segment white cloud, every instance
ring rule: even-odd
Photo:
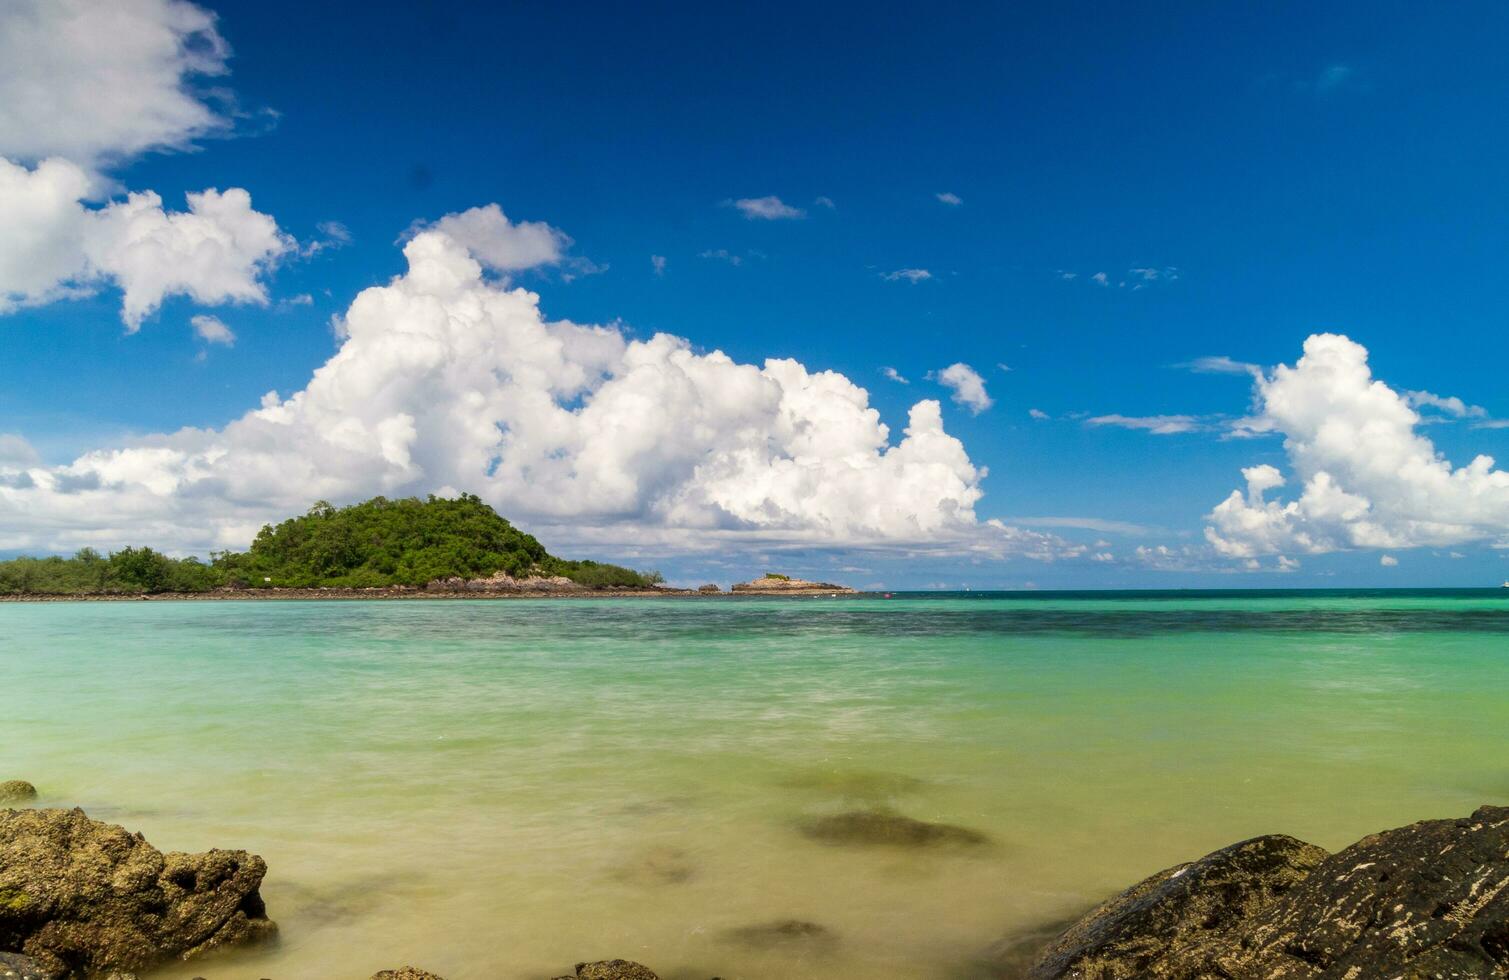
[[[29,442],[20,435],[12,433],[0,433],[0,468],[8,466],[19,467],[36,465],[41,459]]]
[[[814,199],[814,205],[822,207],[829,210],[836,210],[836,204],[829,196],[820,196]]]
[[[573,242],[565,233],[544,222],[511,222],[498,205],[494,203],[446,215],[428,227],[443,233],[469,251],[484,267],[500,273],[507,273],[563,263]]]
[[[743,365],[716,351],[700,355],[685,341],[665,334],[633,341],[616,329],[545,320],[535,294],[486,278],[479,263],[445,233],[427,230],[407,243],[408,272],[358,295],[343,318],[345,341],[302,390],[284,399],[270,392],[259,406],[220,429],[186,429],[84,454],[65,466],[24,465],[0,490],[0,547],[68,547],[146,539],[186,550],[245,545],[261,522],[304,509],[315,499],[346,500],[451,489],[475,491],[502,511],[560,540],[680,542],[683,547],[708,547],[728,536],[785,542],[855,545],[905,543],[1052,558],[1082,553],[1054,536],[974,519],[983,472],[944,428],[939,403],[922,399],[911,408],[906,430],[896,442],[863,390],[841,375],[781,359]]]
[[[881,369],[881,374],[889,380],[902,384],[910,384],[909,380],[898,372],[894,367],[886,366]]]
[[[740,211],[748,220],[779,220],[798,219],[806,216],[806,211],[786,204],[776,195],[768,195],[763,197],[738,199],[726,202]]]
[[[233,347],[236,338],[234,333],[225,323],[215,316],[204,314],[200,314],[191,317],[191,324],[197,336],[207,343]]]
[[[1468,404],[1458,397],[1443,397],[1427,391],[1406,391],[1405,397],[1408,404],[1415,409],[1428,407],[1436,409],[1447,415],[1459,418],[1484,418],[1488,413],[1483,407]]]
[[[963,201],[959,196],[951,192],[941,192],[934,195],[939,202],[951,207],[956,207],[962,205]]]
[[[1109,414],[1088,418],[1085,423],[1095,426],[1107,426],[1147,431],[1157,435],[1179,434],[1204,430],[1208,426],[1200,417],[1188,415],[1163,415],[1136,417],[1117,414]]]
[[[229,49],[217,31],[213,14],[183,0],[8,0],[0,6],[0,155],[31,164],[50,157],[66,157],[89,173],[150,150],[187,148],[195,138],[228,128],[228,116],[211,107],[190,84],[195,77],[225,74]]]
[[[1048,413],[1036,408],[1031,408],[1028,413],[1031,418],[1035,420],[1042,421],[1051,419],[1051,417]]]
[[[1108,286],[1109,282],[1107,274],[1104,272],[1097,272],[1090,277],[1092,281],[1101,286]]]
[[[1225,355],[1200,357],[1177,366],[1185,368],[1196,373],[1211,374],[1244,374],[1256,377],[1262,374],[1261,365],[1237,361]]]
[[[975,370],[965,363],[957,362],[936,373],[938,382],[951,389],[953,401],[969,409],[973,414],[978,415],[993,405],[993,401],[987,393],[983,379]]]
[[[59,159],[46,160],[31,170],[0,158],[0,243],[0,313],[88,292],[105,283],[123,290],[122,318],[131,333],[170,295],[185,295],[204,305],[238,302],[266,303],[264,276],[295,245],[270,216],[253,210],[249,193],[239,188],[187,194],[188,211],[169,212],[155,193],[142,191],[94,209],[81,203],[90,179],[78,165]]]
[[[1398,559],[1394,556],[1385,554],[1380,557],[1379,562],[1382,567],[1397,567],[1399,563]]]
[[[1209,514],[1206,538],[1222,555],[1241,557],[1280,552],[1318,553],[1347,548],[1391,549],[1501,540],[1509,530],[1509,473],[1495,468],[1493,458],[1481,454],[1464,466],[1454,467],[1418,429],[1422,421],[1407,397],[1372,377],[1365,348],[1343,336],[1319,333],[1305,341],[1303,357],[1292,367],[1281,365],[1255,383],[1258,411],[1246,423],[1255,431],[1280,433],[1300,494],[1289,501],[1269,500],[1266,494],[1287,482],[1278,468],[1267,464],[1246,468],[1247,492],[1235,491]]]
[[[652,268],[656,276],[663,276],[665,272],[667,261],[666,257],[661,255],[652,255],[651,260]]]
[[[704,250],[698,254],[700,258],[724,261],[733,266],[741,266],[743,262],[743,257],[724,248]]]
[[[935,278],[928,269],[914,268],[904,268],[883,274],[882,278],[888,281],[905,281],[914,284]]]
[[[263,277],[295,244],[268,216],[252,210],[247,192],[237,188],[189,194],[187,212],[166,211],[158,194],[145,190],[97,206],[87,205],[118,189],[101,172],[150,150],[188,149],[196,138],[230,128],[229,95],[216,90],[217,109],[191,84],[197,78],[224,74],[228,49],[216,30],[214,15],[183,0],[13,0],[0,6],[0,288],[0,313],[91,292],[105,284],[123,290],[122,318],[131,333],[169,296],[185,295],[204,305],[267,301]]]

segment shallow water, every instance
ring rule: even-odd
[[[804,599],[303,603],[84,603],[0,606],[0,778],[30,778],[52,805],[75,805],[141,832],[162,849],[250,848],[270,862],[264,897],[283,934],[276,948],[162,975],[171,978],[365,978],[377,969],[415,962],[454,980],[549,978],[583,958],[640,958],[666,977],[959,979],[991,941],[1074,912],[1152,871],[1247,836],[1281,830],[1333,848],[1380,828],[1508,801],[1509,596],[1493,593],[995,595]],[[802,820],[876,805],[985,832],[989,846],[902,851],[835,847],[802,836]],[[759,949],[730,940],[725,931],[791,917],[822,923],[839,938]]]

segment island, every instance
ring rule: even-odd
[[[107,598],[156,596],[238,598],[389,596],[436,594],[548,594],[602,592],[661,593],[662,575],[593,560],[570,560],[551,555],[535,537],[520,530],[473,494],[454,497],[390,499],[381,496],[339,509],[322,500],[300,516],[264,526],[245,552],[213,552],[207,562],[195,557],[175,558],[149,547],[128,547],[105,556],[88,547],[69,557],[21,557],[0,563],[0,597],[40,597]]]
[[[0,562],[0,600],[485,598],[494,597],[724,596],[715,584],[687,590],[666,586],[661,574],[593,560],[559,558],[473,494],[450,498],[375,498],[340,508],[318,501],[305,514],[263,527],[246,551],[211,552],[208,561],[195,557],[173,557],[150,547],[129,547],[107,554],[86,547],[72,556],[20,557]],[[762,578],[732,586],[735,595],[852,595],[854,589],[767,572]]]
[[[806,580],[775,572],[766,572],[761,578],[748,582],[734,584],[730,590],[737,594],[776,595],[827,595],[856,594],[855,590],[845,586]]]

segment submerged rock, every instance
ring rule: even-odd
[[[555,978],[555,980],[660,980],[656,974],[642,965],[628,960],[617,959],[587,963],[577,963],[574,974]]]
[[[1466,980],[1509,977],[1509,807],[1483,807],[1465,819],[1425,821],[1367,837],[1333,856],[1291,838],[1269,837],[1234,845],[1192,863],[1157,874],[1094,910],[1046,949],[1026,974],[1032,980],[1151,977],[1173,980],[1271,978],[1275,980],[1367,980],[1371,978]]]
[[[171,959],[189,959],[218,948],[270,938],[277,927],[268,919],[258,890],[267,869],[261,858],[243,851],[212,850],[201,854],[163,853],[124,828],[92,820],[80,809],[0,810],[0,948],[17,950],[36,960],[56,980],[146,969]]]
[[[960,826],[922,821],[885,810],[852,811],[814,819],[802,824],[802,832],[810,838],[827,844],[861,846],[883,846],[917,848],[940,846],[976,846],[988,843],[989,838],[977,831]]]
[[[20,954],[0,952],[0,980],[52,980],[37,960]]]
[[[788,919],[761,924],[730,929],[720,935],[726,941],[756,949],[775,949],[788,947],[827,948],[835,944],[838,938],[826,927],[810,921]]]
[[[0,805],[31,802],[37,799],[38,793],[34,785],[24,780],[9,780],[0,782]]]
[[[655,847],[646,851],[634,861],[614,870],[613,877],[620,881],[641,886],[653,886],[679,884],[689,881],[696,875],[697,866],[687,852],[671,847]]]
[[[385,970],[373,975],[369,980],[444,980],[439,976],[412,966],[406,966],[396,970]]]

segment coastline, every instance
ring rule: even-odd
[[[676,598],[707,600],[749,598],[829,598],[866,596],[863,592],[817,592],[773,591],[705,592],[694,589],[605,589],[510,591],[431,590],[416,588],[383,588],[361,589],[310,588],[306,589],[268,589],[218,590],[207,592],[169,592],[150,594],[100,594],[0,595],[0,603],[187,601],[201,602],[310,601],[534,600],[539,599],[563,600]]]

